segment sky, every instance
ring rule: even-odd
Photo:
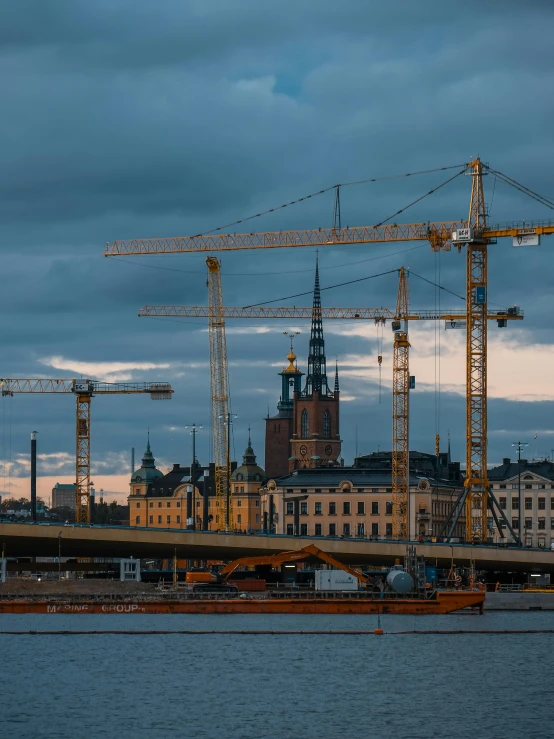
[[[205,321],[137,318],[143,304],[207,304],[205,256],[192,254],[104,258],[104,245],[118,239],[203,233],[338,184],[463,164],[478,155],[492,167],[553,199],[554,6],[547,0],[446,3],[441,1],[313,0],[158,0],[25,0],[0,5],[0,141],[0,245],[2,260],[2,377],[85,377],[109,381],[168,381],[176,391],[171,401],[153,402],[146,396],[97,397],[92,404],[92,469],[95,486],[123,498],[128,489],[132,446],[139,460],[149,435],[160,469],[191,460],[190,423],[203,424],[196,446],[202,464],[211,459],[208,333]],[[552,331],[554,238],[536,248],[514,249],[506,238],[489,249],[489,307],[522,306],[524,322],[489,332],[489,463],[514,455],[513,441],[529,441],[528,456],[549,456],[554,448],[554,336]],[[410,267],[411,306],[415,309],[463,309],[465,252],[431,253],[428,244],[416,242],[321,248],[319,256],[322,288],[392,270],[391,274],[322,292],[323,306],[395,306],[398,267]],[[341,433],[346,464],[358,453],[391,448],[391,326],[381,336],[376,326],[327,321],[324,326],[328,363],[339,363],[342,398]],[[306,368],[309,327],[305,322],[232,321],[227,326],[234,455],[241,457],[250,428],[258,461],[264,464],[264,416],[275,413],[288,343],[283,331],[301,331],[294,344],[301,370]],[[418,383],[411,395],[411,448],[433,453],[436,432],[444,449],[450,434],[453,458],[465,461],[464,334],[433,323],[411,329],[411,371]],[[39,494],[48,499],[53,482],[74,479],[74,397],[23,395],[0,399],[0,491],[28,496],[30,432],[39,431]],[[241,306],[309,291],[314,286],[314,248],[220,253],[225,303]],[[341,188],[342,225],[377,224],[446,180],[448,171]],[[243,224],[247,232],[331,226],[334,194],[329,192]],[[471,180],[462,176],[401,214],[398,223],[466,219]],[[484,182],[490,222],[553,217],[550,211],[489,175]],[[310,305],[310,295],[292,300],[295,305]],[[381,378],[376,361],[382,343]]]

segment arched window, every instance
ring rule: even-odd
[[[330,415],[329,410],[325,410],[323,417],[323,438],[327,439],[331,438],[331,419]]]
[[[309,436],[309,415],[307,409],[304,409],[302,413],[301,420],[301,438],[306,440]]]

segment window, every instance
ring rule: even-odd
[[[531,480],[533,479],[532,475],[528,474],[527,474],[523,476],[524,481],[525,480]]]
[[[506,510],[507,500],[507,498],[505,497],[500,497],[499,500],[499,504],[501,509]]]
[[[519,510],[519,500],[517,497],[513,497],[511,502],[511,506],[512,510]]]
[[[531,529],[532,527],[532,518],[525,518],[525,529]]]
[[[392,488],[386,488],[385,492],[390,493],[392,492]]]
[[[167,501],[167,503],[166,507],[169,508],[171,507],[171,502],[169,501]]]
[[[315,524],[315,536],[321,536],[322,534],[322,524],[318,523],[319,524]]]
[[[304,523],[300,525],[300,535],[303,536],[307,536],[308,534],[308,525],[305,523]]]
[[[309,415],[307,409],[303,409],[301,416],[301,439],[307,439],[309,435]]]
[[[379,513],[379,503],[374,501],[374,502],[371,503],[371,514],[374,515],[378,515]]]
[[[237,523],[240,524],[242,523],[242,518],[241,514],[238,514],[237,517]]]
[[[551,529],[554,530],[554,518],[552,518],[551,521]]]
[[[516,530],[520,529],[519,528],[519,518],[512,517],[512,528]]]
[[[371,530],[372,536],[378,536],[379,534],[379,532],[378,523],[372,523],[371,526]]]
[[[537,487],[542,490],[546,489],[546,485],[544,484],[539,484]]]
[[[237,507],[241,507],[242,500],[241,502],[241,500],[237,500]]]
[[[392,515],[393,511],[393,506],[392,501],[387,501],[386,504],[386,515]]]
[[[153,524],[153,517],[151,514],[149,517],[149,523],[152,524]]]
[[[360,515],[364,515],[365,513],[365,502],[361,501],[358,501],[357,504],[357,514]]]
[[[364,537],[365,535],[365,528],[364,523],[358,523],[357,526],[357,536],[360,537]]]
[[[140,488],[135,488],[135,492],[137,495],[140,494]]]
[[[541,497],[542,498],[538,498],[538,509],[541,510],[545,510],[546,506],[546,502],[545,498]]]
[[[179,508],[180,508],[181,505],[180,501],[177,501],[176,503],[176,507]]]
[[[256,514],[256,523],[259,523],[260,521],[260,514]]]
[[[294,505],[292,501],[286,503],[286,511],[287,515],[289,515],[293,514],[294,510]]]
[[[177,515],[176,518],[176,523],[180,524],[180,515]]]
[[[538,529],[540,530],[544,530],[546,527],[546,523],[545,518],[539,518],[538,521]]]
[[[140,508],[140,502],[137,502],[136,504],[136,508]]]
[[[321,493],[322,491],[321,489],[317,489],[317,488],[313,491],[316,493]]]
[[[166,520],[166,521],[169,526],[170,522],[170,515],[167,515]]]
[[[325,410],[323,417],[323,438],[327,439],[331,439],[331,419],[329,411]]]
[[[525,484],[524,487],[524,489],[530,490],[532,489],[532,485],[530,484]]]
[[[300,503],[300,514],[305,515],[309,514],[308,513],[308,502],[306,501]]]
[[[260,501],[258,498],[255,502],[255,507],[260,507]]]
[[[158,501],[158,508],[161,508],[162,506],[162,502],[160,501]]]
[[[513,484],[511,485],[512,489],[518,490],[516,489],[518,489],[518,485],[517,484]]]
[[[334,502],[329,502],[329,515],[336,515],[336,503]]]
[[[300,492],[301,494],[305,494],[307,493],[307,489],[301,489]]]
[[[158,524],[161,524],[162,522],[162,516],[160,515],[158,515]]]
[[[525,509],[527,510],[531,510],[532,508],[532,498],[530,497],[526,497],[525,500]]]
[[[348,537],[350,536],[350,523],[344,523],[343,526],[343,536]]]
[[[287,535],[292,535],[294,534],[293,525],[294,524],[287,524],[286,531]]]
[[[315,515],[321,515],[322,513],[322,503],[320,502],[315,502],[315,509],[314,511]]]
[[[343,515],[350,515],[351,511],[351,505],[349,501],[343,501]]]
[[[136,525],[139,525],[140,523],[140,516],[136,516],[135,521]]]
[[[333,524],[329,524],[329,536],[336,536],[336,524],[332,523]]]
[[[371,492],[374,493],[379,493],[379,488],[372,488]]]
[[[551,499],[551,510],[554,510],[554,495]]]
[[[196,507],[197,509],[200,508],[200,501],[197,501],[196,503]],[[178,502],[177,507],[180,507],[180,503],[179,504]]]
[[[386,537],[392,537],[392,523],[387,523],[386,526]]]
[[[363,493],[364,492],[364,488],[357,488],[357,492],[359,493]]]
[[[507,485],[506,487],[506,484],[500,484],[499,487],[501,489],[506,489]]]

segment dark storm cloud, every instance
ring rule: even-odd
[[[199,233],[336,183],[463,162],[479,153],[495,167],[554,198],[552,174],[554,99],[553,5],[549,2],[383,3],[348,0],[265,3],[255,0],[137,1],[26,1],[0,7],[0,92],[2,96],[0,194],[3,376],[76,375],[78,370],[60,369],[46,361],[107,369],[105,362],[135,364],[134,379],[170,379],[177,391],[171,403],[160,405],[137,399],[104,400],[95,404],[93,455],[115,454],[134,445],[142,451],[145,427],[150,426],[161,458],[172,461],[186,459],[189,439],[182,427],[193,420],[209,425],[208,337],[199,324],[135,318],[143,303],[206,303],[204,258],[196,255],[104,260],[103,244],[118,238]],[[242,451],[250,421],[257,452],[263,460],[263,415],[274,410],[279,390],[277,372],[287,350],[280,322],[267,333],[228,333],[237,454]],[[539,250],[512,250],[507,243],[490,249],[490,302],[525,306],[528,342],[551,344],[553,257],[547,239]],[[221,254],[226,303],[244,305],[312,289],[314,257],[313,250]],[[320,250],[323,286],[402,266],[463,293],[464,255],[430,255],[427,245],[396,255],[414,245],[401,244]],[[30,427],[41,426],[44,452],[73,452],[72,399],[14,398],[3,412],[3,440],[11,438],[14,449],[25,450]],[[375,224],[447,178],[440,174],[343,189],[343,224]],[[390,397],[386,390],[379,405],[375,384],[344,377],[342,390],[365,400],[342,404],[346,459],[352,457],[356,425],[361,451],[390,445]],[[503,457],[503,430],[550,430],[550,404],[496,400],[490,402],[491,458]],[[329,194],[231,229],[260,230],[331,225],[333,197]],[[463,218],[467,211],[469,180],[463,177],[402,215],[401,221]],[[395,305],[395,275],[323,293],[324,305]],[[550,217],[539,205],[488,177],[486,184],[492,220]],[[413,400],[412,446],[433,449],[433,394],[421,391]],[[327,333],[328,358],[359,354],[375,366],[377,341]],[[445,394],[440,433],[450,427],[456,457],[463,456],[464,399]],[[411,278],[412,305],[433,309],[439,298],[433,287]],[[299,359],[305,364],[307,326],[297,341]],[[198,440],[204,460],[209,456],[209,432]],[[442,294],[440,306],[461,307],[461,302]],[[139,370],[144,362],[171,368]]]

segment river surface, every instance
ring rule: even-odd
[[[382,616],[385,635],[139,635],[0,635],[1,681],[0,739],[178,739],[336,739],[353,737],[379,739],[516,739],[554,736],[552,712],[554,634],[519,634],[393,635],[392,631],[444,629],[554,629],[554,612],[489,612],[482,616],[466,613],[443,616]],[[162,629],[225,630],[373,630],[377,625],[377,616],[289,615],[32,615],[0,615],[0,630],[135,630]]]

